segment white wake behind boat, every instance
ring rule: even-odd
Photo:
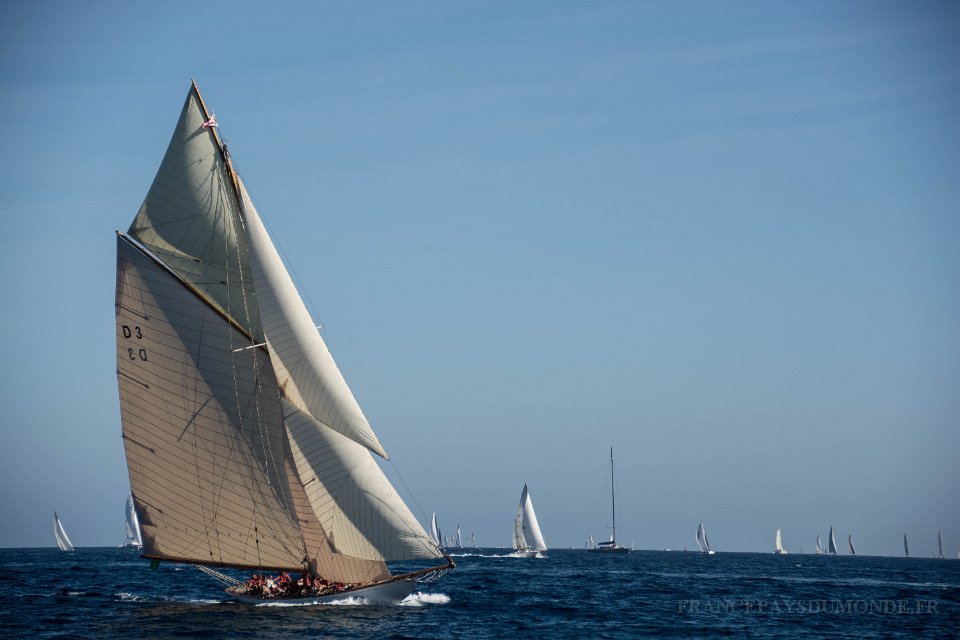
[[[56,511],[54,514],[54,535],[58,548],[62,551],[71,551],[75,548],[70,541],[58,517]]]
[[[157,175],[127,233],[117,232],[116,334],[118,382],[124,445],[133,500],[142,536],[143,556],[154,561],[191,562],[232,587],[227,592],[245,602],[322,602],[332,598],[357,597],[369,602],[397,602],[414,590],[416,580],[430,580],[455,567],[417,521],[372,456],[388,457],[338,368],[281,259],[219,135],[217,123],[193,83]],[[210,568],[225,567],[268,573],[301,572],[303,585],[283,579],[284,591],[255,596],[256,588]],[[429,561],[432,566],[392,576],[387,561]]]
[[[527,485],[525,484],[522,491],[518,508],[514,521],[513,534],[513,546],[515,550],[512,556],[525,558],[542,557],[548,549],[539,526]]]

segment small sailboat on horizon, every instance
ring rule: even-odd
[[[55,538],[58,548],[62,551],[70,551],[74,550],[74,546],[69,539],[56,512],[54,514],[54,532]]]
[[[848,546],[849,554],[852,555],[857,555],[852,541],[852,534],[848,534]]]
[[[629,553],[631,549],[617,545],[616,540],[615,478],[614,473],[614,466],[613,451],[611,446],[610,452],[611,488],[612,520],[612,529],[609,541],[600,542],[587,550],[590,552],[624,554]]]
[[[715,551],[711,549],[705,531],[703,522],[701,521],[698,526],[696,536],[696,540],[701,553],[705,553],[709,555],[715,554]]]
[[[905,557],[909,558],[910,556],[907,539],[907,534],[905,533],[903,537],[904,553]]]
[[[514,553],[510,556],[526,558],[543,557],[548,549],[541,532],[528,489],[527,484],[524,484],[513,526],[513,541]]]
[[[938,530],[938,558],[940,559],[944,559],[943,551],[942,538],[941,532],[942,531]]]
[[[141,549],[143,545],[140,527],[135,508],[132,495],[128,495],[125,505],[125,516],[124,521],[125,527],[126,539],[121,547]]]
[[[816,545],[815,552],[819,555],[823,553],[823,548],[821,542],[821,540],[819,534],[817,534],[816,539]]]
[[[775,554],[784,555],[789,553],[784,549],[782,544],[781,529],[777,528],[775,536]]]
[[[838,551],[835,536],[833,527],[831,525],[828,540],[828,553],[831,555],[838,555]]]

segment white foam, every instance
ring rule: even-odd
[[[450,602],[450,598],[446,594],[440,593],[428,593],[416,592],[408,596],[400,602],[400,606],[423,606],[426,604],[446,604]]]
[[[122,601],[141,602],[145,601],[145,597],[127,592],[120,592],[114,595]]]

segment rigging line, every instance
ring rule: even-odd
[[[416,506],[419,513],[424,522],[429,522],[429,520],[426,516],[424,511],[417,501],[415,496],[407,484],[393,459],[388,459],[397,476],[403,485],[406,492],[411,498]],[[418,532],[410,530],[413,534]]]

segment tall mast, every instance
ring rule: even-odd
[[[615,503],[614,474],[612,445],[610,451],[611,473],[611,487],[612,509],[613,540],[615,543],[616,537]]]

